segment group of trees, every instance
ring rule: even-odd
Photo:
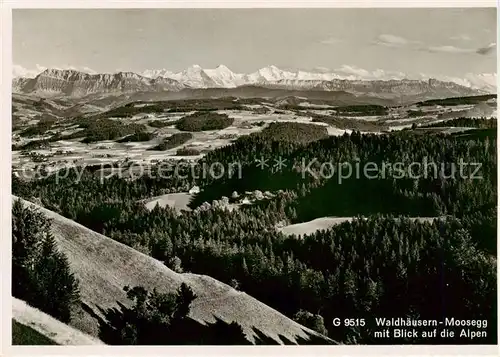
[[[218,130],[223,129],[229,126],[233,123],[234,119],[229,117],[227,114],[221,114],[213,112],[195,112],[195,113],[185,116],[179,120],[176,124],[177,129],[184,131],[188,131],[195,132],[199,131]]]
[[[341,129],[354,130],[358,131],[373,132],[375,131],[378,132],[382,130],[388,130],[389,126],[386,124],[379,122],[375,122],[346,117],[342,117],[333,115],[325,115],[313,113],[309,111],[307,112],[301,112],[305,115],[311,116],[313,118],[313,122],[319,122],[326,123],[336,128]]]
[[[92,117],[91,119],[94,120],[98,118],[110,118],[114,117],[121,118],[129,118],[135,115],[141,114],[152,113],[162,113],[164,110],[164,106],[159,103],[142,103],[137,102],[126,104],[120,107],[114,108],[110,110]]]
[[[182,147],[184,148],[180,148],[176,151],[176,155],[179,156],[195,156],[200,154],[200,152],[198,149],[186,147]]]
[[[490,94],[486,95],[471,96],[461,97],[456,97],[441,99],[434,99],[416,103],[419,106],[436,106],[434,105],[451,106],[463,105],[474,104],[478,104],[493,99],[497,98],[497,94]]]
[[[74,135],[70,135],[71,138],[76,137],[84,137],[82,142],[86,143],[97,142],[107,140],[113,140],[127,135],[134,134],[145,131],[145,126],[141,124],[134,124],[136,123],[129,124],[121,122],[117,120],[109,119],[100,119],[98,120],[86,120],[81,122],[79,126],[80,128],[84,128],[84,130],[76,132]]]
[[[408,118],[412,118],[424,116],[429,113],[427,113],[421,110],[408,110],[407,112]]]
[[[299,310],[293,317],[294,320],[300,324],[309,328],[319,333],[324,335],[328,335],[328,331],[325,327],[324,320],[322,316],[318,314],[313,314],[307,311],[303,310]]]
[[[334,116],[347,116],[345,117],[354,116],[373,116],[378,115],[382,116],[388,114],[388,108],[384,106],[376,105],[359,105],[337,106],[335,102],[324,101],[318,100],[316,101],[312,100],[313,104],[328,105],[326,106],[318,106],[313,108],[317,111],[332,111]],[[280,109],[285,110],[289,110],[297,112],[303,111],[305,107],[300,105],[299,103],[293,103],[297,100],[291,99],[292,103],[281,104],[279,106]],[[283,114],[285,112],[278,111],[274,112]],[[324,116],[328,116],[326,113]]]
[[[175,343],[176,339],[173,337],[178,335],[178,329],[187,318],[190,311],[190,304],[196,297],[192,290],[184,283],[183,283],[175,293],[160,293],[154,289],[151,293],[141,286],[131,288],[125,285],[124,290],[127,294],[127,298],[131,300],[133,304],[131,308],[125,308],[117,318],[111,319],[111,328],[101,330],[101,336],[107,343],[122,345],[158,345]],[[108,311],[108,316],[113,310]]]
[[[261,99],[248,100],[228,96],[230,97],[226,97],[199,99],[188,99],[172,100],[161,102],[168,110],[168,112],[187,112],[194,111],[207,112],[221,110],[243,110],[248,109],[241,104],[248,103],[249,104],[260,103]]]
[[[155,119],[147,122],[147,123],[150,127],[157,128],[161,128],[176,124],[169,121],[164,120],[160,119]]]
[[[30,137],[42,135],[44,134],[53,127],[56,121],[57,120],[53,117],[48,117],[43,118],[39,118],[41,119],[34,125],[28,127],[22,131],[21,130],[20,136],[25,137]]]
[[[260,132],[255,134],[263,138],[268,141],[295,142],[302,143],[307,143],[316,140],[323,139],[328,137],[328,132],[326,127],[312,124],[289,122],[272,122]]]
[[[387,115],[388,111],[388,107],[377,105],[352,105],[348,106],[344,106],[336,107],[335,110],[338,115],[347,116],[366,116],[383,115]]]
[[[334,317],[365,318],[372,316],[438,318],[447,317],[488,319],[488,337],[478,343],[493,343],[496,339],[496,138],[479,138],[468,140],[443,135],[423,136],[403,132],[389,135],[362,135],[357,133],[315,141],[307,144],[275,140],[260,136],[239,138],[233,145],[210,152],[199,164],[240,162],[243,166],[243,177],[216,179],[204,176],[163,179],[143,177],[133,181],[111,178],[103,182],[92,174],[84,174],[78,183],[70,176],[65,180],[50,178],[28,182],[13,179],[13,193],[26,197],[39,197],[43,205],[110,237],[149,254],[174,269],[206,274],[239,288],[285,314],[339,342],[352,343],[389,343],[398,341],[373,339],[372,324],[364,329],[334,327],[331,322]],[[193,201],[193,206],[225,196],[229,197],[233,191],[243,192],[257,189],[279,192],[276,196],[230,212],[222,209],[197,210],[179,215],[173,209],[157,207],[149,212],[138,200],[162,193],[167,189],[186,187],[195,183],[204,189]],[[434,175],[433,166],[424,168],[420,176],[358,178],[354,175],[339,183],[338,176],[328,177],[303,174],[300,169],[303,162],[316,161],[308,168],[314,173],[320,173],[322,163],[402,162],[406,167],[415,162],[421,163],[425,161],[445,165]],[[302,237],[282,235],[274,227],[281,222],[301,222],[326,215],[365,216],[329,229]],[[452,164],[461,162],[480,163],[482,179],[456,176],[451,178]],[[281,173],[256,167],[255,159],[262,156],[272,160],[279,157],[288,161]],[[403,218],[407,216],[443,216],[432,223],[420,223]],[[428,340],[413,339],[406,342],[429,344]],[[453,343],[469,343],[456,338]]]
[[[120,143],[131,142],[140,142],[149,141],[155,138],[155,134],[143,131],[139,131],[135,133],[127,136],[121,139],[120,139],[116,141]]]
[[[193,138],[193,135],[190,133],[175,133],[170,136],[166,138],[163,139],[161,143],[154,147],[149,150],[156,150],[163,151],[171,149],[181,145]]]
[[[27,143],[17,145],[13,144],[12,147],[12,151],[29,151],[34,150],[45,149],[50,147],[50,141],[49,141],[45,139],[41,139],[39,140],[34,140],[26,142]]]
[[[241,325],[234,321],[229,324],[216,316],[214,323],[206,321],[203,325],[189,318],[190,304],[196,297],[190,287],[183,283],[175,293],[160,293],[155,290],[149,292],[139,285],[133,288],[124,287],[128,297],[133,303],[131,308],[125,308],[120,313],[115,309],[108,309],[105,313],[109,323],[101,327],[100,338],[108,344],[127,345],[245,345],[251,344],[247,338]],[[295,316],[297,322],[313,327],[322,327],[323,322],[321,317],[301,311]],[[318,336],[310,335],[308,339],[300,338],[292,342],[282,335],[277,336],[286,344],[328,344],[332,342]],[[254,344],[278,344],[278,342],[261,331],[254,327],[253,332]]]
[[[71,272],[66,257],[58,251],[51,230],[51,222],[39,211],[31,207],[23,205],[20,200],[15,200],[12,207],[12,292],[13,296],[23,300],[29,304],[55,317],[64,322],[68,322],[71,318],[71,311],[79,302],[78,282]]]
[[[64,135],[57,133],[53,135],[49,138],[32,141],[22,146],[17,147],[13,147],[13,150],[32,149],[36,149],[41,145],[47,146],[51,142],[62,140],[80,139],[83,138],[82,142],[87,143],[96,142],[106,140],[114,140],[128,135],[132,141],[141,141],[138,139],[143,139],[149,135],[146,131],[145,125],[135,123],[129,124],[116,120],[104,118],[76,118],[74,124],[83,130],[76,131],[72,134]],[[29,128],[24,131],[34,132],[38,134],[43,134],[49,129],[48,124],[39,124]]]

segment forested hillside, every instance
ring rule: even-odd
[[[234,144],[211,152],[184,175],[163,179],[144,176],[132,181],[114,177],[102,181],[98,175],[88,171],[78,181],[75,173],[63,179],[54,175],[45,179],[25,182],[13,177],[13,193],[29,199],[36,198],[46,207],[97,231],[159,259],[174,270],[206,274],[237,287],[288,316],[303,317],[306,312],[315,316],[315,330],[326,330],[330,338],[345,343],[402,343],[401,339],[373,339],[374,320],[367,317],[415,317],[433,319],[448,317],[488,320],[487,338],[477,338],[474,343],[496,343],[496,241],[497,178],[496,135],[466,137],[447,135],[417,135],[410,131],[385,135],[363,135],[358,133],[312,141],[275,141],[272,136],[252,135],[238,139]],[[219,208],[186,212],[180,215],[168,207],[147,210],[139,200],[173,191],[185,191],[196,184],[202,189],[190,205],[195,208],[206,202],[254,190],[274,192],[275,196],[230,211]],[[324,216],[353,216],[358,218],[330,229],[301,237],[286,236],[276,230],[276,225],[305,221]],[[216,178],[191,174],[216,161],[227,167],[233,162],[242,166],[241,176]],[[335,318],[368,318],[367,328],[334,326],[331,321]],[[415,222],[403,217],[445,217],[432,223]],[[471,343],[457,337],[432,343]],[[406,339],[405,343],[430,343],[423,338]],[[362,171],[371,162],[370,176]],[[257,164],[266,157],[268,166]]]

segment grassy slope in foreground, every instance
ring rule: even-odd
[[[101,341],[65,324],[45,313],[29,305],[25,302],[14,297],[12,300],[12,345],[99,345],[103,344]]]
[[[12,345],[57,345],[54,341],[30,327],[26,325],[19,323],[12,319]]]
[[[188,273],[180,274],[174,272],[158,261],[129,247],[93,231],[75,222],[34,204],[23,200],[23,203],[37,207],[52,220],[52,228],[58,247],[68,258],[73,272],[80,282],[81,299],[94,313],[84,311],[73,318],[72,325],[94,336],[99,335],[99,323],[93,314],[103,318],[102,310],[110,308],[119,308],[117,302],[130,307],[130,302],[126,297],[123,286],[143,286],[149,290],[156,288],[161,292],[173,292],[184,282],[191,287],[197,296],[191,305],[190,317],[201,323],[214,323],[217,317],[228,323],[235,321],[241,325],[247,338],[254,343],[255,337],[252,328],[256,328],[277,342],[284,342],[279,339],[279,334],[294,342],[298,339],[309,340],[309,336],[324,337],[297,323],[280,313],[243,292],[238,291],[225,284],[207,276]],[[333,342],[325,337],[325,343]]]

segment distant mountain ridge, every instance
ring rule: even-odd
[[[175,80],[159,77],[154,79],[145,77],[132,72],[120,72],[112,74],[90,74],[73,70],[47,69],[34,78],[18,78],[13,80],[13,92],[25,93],[63,95],[79,97],[97,93],[122,93],[140,91],[177,91],[186,87]]]
[[[402,73],[392,73],[379,70],[370,75],[367,71],[357,71],[361,74],[355,75],[349,71],[356,71],[351,66],[345,73],[325,69],[314,71],[307,71],[301,70],[293,71],[283,70],[273,65],[268,66],[248,74],[232,72],[229,68],[222,64],[213,69],[204,69],[198,65],[194,65],[181,72],[173,72],[165,69],[155,70],[147,70],[141,73],[144,77],[155,78],[160,77],[173,79],[190,86],[197,84],[196,88],[211,88],[215,82],[216,86],[229,88],[244,85],[260,85],[284,83],[297,85],[295,89],[304,89],[303,86],[317,86],[324,82],[346,81],[359,82],[385,82],[393,80],[406,81],[418,81],[427,82],[434,79],[421,74],[412,79]],[[487,92],[496,92],[496,75],[488,74],[473,75],[469,74],[464,78],[450,78],[442,79],[438,82],[451,83]],[[208,78],[208,81],[204,83],[198,80],[202,77]],[[341,90],[344,88],[338,87],[334,90]]]
[[[185,89],[206,89],[221,88],[230,89],[245,86],[251,86],[274,89],[309,91],[342,91],[357,95],[365,95],[387,99],[396,99],[408,97],[414,97],[429,99],[483,94],[488,91],[476,89],[450,81],[442,81],[435,79],[422,80],[414,79],[365,80],[345,79],[334,73],[317,73],[301,71],[291,72],[282,70],[275,66],[268,66],[250,74],[238,74],[233,72],[225,66],[221,65],[214,69],[204,69],[196,64],[183,71],[175,73],[165,70],[148,70],[140,74],[132,72],[121,72],[109,74],[91,74],[75,70],[47,69],[33,78],[18,77],[13,80],[13,92],[46,96],[61,96],[82,97],[93,94],[118,94],[140,92],[176,92]]]

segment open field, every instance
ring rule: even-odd
[[[309,235],[321,230],[327,230],[335,226],[345,222],[351,222],[353,219],[353,217],[321,217],[310,221],[299,223],[289,225],[277,228],[278,231],[288,236],[294,235],[297,236]],[[440,219],[437,217],[409,217],[410,220],[422,222],[431,222],[436,219]]]
[[[191,199],[191,195],[188,193],[171,193],[173,194],[168,194],[156,197],[153,197],[144,201],[145,207],[150,210],[151,210],[158,205],[162,207],[168,206],[180,212],[184,210],[189,211],[190,209],[188,205]]]

